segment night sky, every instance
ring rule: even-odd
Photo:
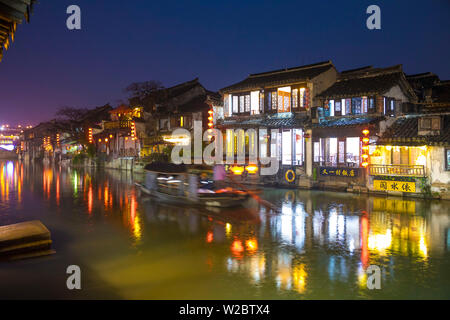
[[[241,80],[250,73],[308,64],[331,59],[339,71],[369,65],[380,67],[401,64],[407,74],[431,71],[438,74],[441,79],[450,79],[449,51],[450,0],[436,1],[321,1],[199,1],[40,0],[34,9],[30,24],[19,25],[15,41],[0,63],[0,124],[34,124],[53,118],[57,108],[62,106],[93,107],[110,103],[114,106],[127,97],[122,90],[133,81],[160,80],[166,87],[198,77],[207,89],[216,90]],[[82,30],[74,31],[66,29],[66,7],[72,4],[80,5],[82,15]],[[381,7],[381,30],[367,30],[366,25],[366,7],[374,3]]]

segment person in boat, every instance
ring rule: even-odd
[[[226,172],[224,166],[221,164],[216,164],[213,169],[213,174],[214,186],[216,190],[218,190],[226,188],[227,186],[225,181],[226,177]]]

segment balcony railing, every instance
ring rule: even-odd
[[[411,176],[420,177],[425,176],[425,169],[423,165],[369,165],[369,175],[375,175],[398,176]]]
[[[104,129],[112,129],[127,128],[131,128],[132,121],[126,120],[122,121],[106,121],[104,124]]]

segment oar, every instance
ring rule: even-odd
[[[281,212],[277,206],[266,200],[262,199],[257,195],[253,192],[240,183],[233,179],[232,175],[228,176],[231,181],[245,191],[254,199],[259,203],[267,208],[276,212],[277,213],[281,213]]]

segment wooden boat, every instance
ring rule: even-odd
[[[201,166],[197,166],[188,170],[184,165],[165,164],[155,163],[156,164],[147,165],[145,169],[146,177],[144,184],[135,183],[144,193],[166,202],[172,203],[204,206],[211,207],[221,207],[225,208],[243,206],[245,205],[249,197],[248,192],[235,189],[229,187],[215,190],[210,186],[214,183],[206,177],[212,172],[211,167]]]
[[[7,260],[13,260],[38,257],[52,254],[56,252],[50,248],[52,243],[50,232],[40,221],[36,220],[3,226],[0,226],[0,261]]]

